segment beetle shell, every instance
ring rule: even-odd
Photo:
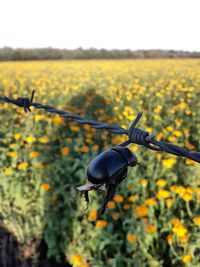
[[[106,182],[108,182],[108,180],[117,179],[115,178],[125,177],[127,173],[127,167],[130,166],[134,167],[137,163],[137,159],[135,155],[127,148],[122,146],[117,146],[115,147],[110,149],[103,152],[92,160],[89,165],[87,171],[88,180],[92,183],[94,184],[98,184]]]

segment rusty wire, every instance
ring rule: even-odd
[[[131,143],[135,143],[136,144],[145,146],[147,148],[157,151],[164,151],[171,154],[178,156],[185,157],[194,161],[200,163],[200,152],[191,152],[174,144],[166,142],[162,142],[155,139],[153,135],[143,130],[135,127],[136,125],[142,117],[141,111],[136,117],[129,129],[124,129],[118,125],[110,124],[105,123],[94,120],[90,120],[81,116],[77,114],[73,114],[62,110],[57,109],[54,107],[48,105],[44,105],[33,101],[35,92],[36,91],[32,91],[31,99],[27,98],[21,98],[13,99],[6,97],[0,97],[0,100],[7,103],[11,103],[19,107],[23,107],[25,112],[31,112],[30,107],[34,107],[39,109],[43,109],[49,112],[59,114],[60,116],[70,118],[77,122],[81,124],[87,124],[94,128],[99,129],[104,129],[114,133],[121,134],[125,134],[128,136],[128,140],[119,145],[125,146]]]

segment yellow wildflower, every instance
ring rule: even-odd
[[[148,180],[146,179],[142,179],[141,178],[140,183],[142,186],[142,187],[146,187],[148,184]]]
[[[193,218],[194,225],[195,224],[199,226],[200,226],[200,217],[197,217]]]
[[[49,142],[49,138],[46,136],[39,138],[39,142],[45,144]]]
[[[160,179],[156,181],[156,185],[160,187],[165,187],[167,183],[165,180],[161,179]]]
[[[136,203],[137,197],[134,195],[133,195],[129,197],[128,200],[129,201],[134,203],[135,201]]]
[[[11,175],[13,173],[12,168],[5,168],[4,173],[7,175]]]
[[[160,189],[156,195],[156,198],[160,199],[164,199],[169,197],[170,196],[170,192],[166,190],[161,189],[161,191]]]
[[[26,162],[20,162],[22,163],[18,164],[18,168],[19,170],[23,170],[27,168],[29,164]]]
[[[182,257],[182,262],[184,262],[186,264],[191,262],[192,260],[192,259],[191,255],[187,254]]]
[[[157,201],[156,203],[155,199],[151,198],[149,198],[145,200],[145,204],[148,206],[156,206],[157,205]]]

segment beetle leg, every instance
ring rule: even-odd
[[[108,202],[113,199],[114,196],[116,191],[116,185],[112,184],[109,184],[108,187],[106,195],[104,199],[103,205],[99,215],[100,215],[100,216],[104,214],[107,207]]]

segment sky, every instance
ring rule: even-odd
[[[0,47],[8,46],[15,48],[35,48],[48,47],[74,49],[80,47],[84,48],[127,49],[135,50],[142,49],[169,49],[191,51],[200,51],[200,0],[0,0]]]

